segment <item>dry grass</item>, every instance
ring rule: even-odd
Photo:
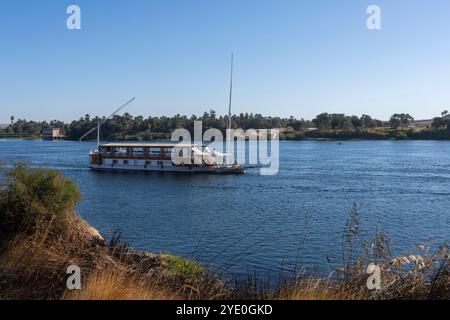
[[[58,299],[65,287],[66,269],[71,264],[78,265],[84,271],[88,272],[96,267],[106,255],[105,250],[95,244],[96,239],[90,238],[86,235],[82,220],[74,215],[69,218],[68,227],[63,231],[55,233],[50,225],[45,232],[33,235],[18,235],[0,250],[0,283],[2,287],[0,298],[7,299]]]
[[[222,296],[223,289],[220,281],[192,262],[168,255],[158,255],[134,252],[118,238],[114,237],[108,242],[98,238],[86,222],[74,213],[70,213],[67,218],[67,228],[54,230],[51,225],[42,233],[24,236],[19,235],[0,249],[0,299],[51,299],[114,300],[147,300],[204,299]],[[66,290],[66,270],[69,265],[80,266],[82,278],[82,290]]]
[[[69,298],[92,299],[159,299],[183,297],[194,299],[210,296],[217,296],[222,287],[220,282],[195,263],[171,256],[134,252],[117,237],[113,236],[110,242],[105,241],[98,232],[77,215],[74,209],[80,197],[79,191],[73,182],[56,170],[34,169],[20,163],[4,174],[5,179],[0,181],[0,299],[52,299]],[[83,290],[79,292],[66,292],[67,267],[71,265],[77,265],[81,270],[82,284]]]
[[[96,270],[89,278],[82,288],[82,290],[65,291],[61,298],[64,300],[178,300],[180,297],[161,288],[154,288],[135,275],[131,275],[126,271],[115,268],[111,268],[104,270]]]
[[[91,227],[73,211],[74,202],[70,196],[71,182],[61,178],[53,171],[47,173],[44,169],[36,173],[20,166],[13,171],[20,177],[21,184],[15,182],[8,188],[0,188],[0,299],[81,299],[85,300],[206,299],[283,299],[306,300],[401,299],[450,299],[450,251],[447,242],[432,249],[431,243],[419,244],[413,253],[392,258],[389,248],[389,238],[377,230],[372,241],[367,244],[359,240],[360,232],[358,208],[354,206],[348,219],[342,239],[342,266],[328,277],[300,276],[276,289],[264,285],[264,281],[236,282],[234,286],[224,285],[218,277],[212,275],[203,267],[192,261],[188,261],[174,256],[134,252],[115,235],[108,243]],[[381,267],[383,285],[381,290],[367,290],[366,283],[368,276],[366,269],[371,262]],[[82,290],[66,291],[67,269],[71,264],[81,268]],[[69,183],[68,192],[54,194],[52,189]],[[53,195],[59,199],[57,209],[49,209],[47,204],[52,202]],[[46,192],[44,199],[39,184],[44,184]],[[35,180],[30,184],[24,183],[30,179]]]
[[[302,276],[275,289],[264,288],[260,291],[243,287],[224,288],[218,279],[208,276],[206,270],[196,268],[194,273],[190,273],[192,262],[182,263],[170,256],[135,253],[119,241],[113,241],[107,244],[89,236],[82,220],[74,215],[67,230],[61,233],[55,234],[50,230],[41,235],[14,238],[0,255],[0,299],[62,299],[101,300],[158,300],[199,299],[236,299],[327,300],[413,299],[448,299],[450,295],[450,286],[449,258],[447,248],[442,245],[432,254],[425,245],[418,246],[419,254],[389,258],[378,262],[382,269],[383,286],[381,290],[370,291],[366,287],[367,275],[365,271],[368,261],[372,261],[368,253],[364,253],[348,266],[347,271],[342,268],[327,278]],[[82,290],[66,291],[66,267],[76,263],[82,270]]]
[[[281,286],[277,289],[240,286],[224,287],[218,278],[209,276],[207,270],[193,263],[168,255],[157,255],[133,252],[116,237],[108,243],[96,237],[84,221],[72,212],[66,219],[68,228],[53,230],[51,223],[48,228],[38,234],[16,237],[0,250],[0,299],[137,300],[222,299],[270,299],[293,300],[345,300],[426,299],[449,299],[450,293],[449,250],[445,243],[432,252],[427,244],[419,244],[413,254],[391,258],[386,246],[386,239],[379,233],[363,252],[352,260],[345,259],[347,266],[341,268],[328,277],[302,276]],[[366,269],[369,262],[376,262],[382,269],[382,290],[369,291],[366,287],[367,274]],[[66,267],[73,264],[78,265],[82,271],[82,290],[66,291]],[[355,250],[356,240],[344,239],[343,245],[352,242],[351,250]],[[348,231],[347,236],[356,237],[358,233]],[[350,252],[345,257],[354,256]],[[350,221],[356,221],[354,216]]]
[[[275,298],[282,300],[343,300],[348,299],[347,295],[343,292],[336,292],[335,286],[327,279],[304,279],[299,281],[280,289],[280,291],[276,294]]]

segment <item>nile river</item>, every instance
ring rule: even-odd
[[[94,147],[94,143],[29,141],[19,140],[0,140],[0,159],[9,165],[22,160],[33,165],[60,169],[69,177],[75,180],[82,191],[83,199],[78,208],[79,213],[91,224],[107,235],[120,230],[123,239],[136,249],[157,252],[167,252],[189,258],[194,258],[211,267],[242,275],[253,273],[261,275],[278,273],[280,267],[289,268],[295,266],[317,269],[321,274],[331,272],[341,261],[341,238],[345,222],[354,201],[359,204],[363,235],[367,239],[377,226],[391,235],[393,254],[408,253],[419,243],[436,236],[437,242],[447,240],[450,234],[450,142],[424,141],[346,141],[341,143],[308,141],[280,143],[280,172],[273,176],[260,176],[258,170],[252,169],[245,175],[230,176],[212,175],[132,174],[98,173],[90,171],[87,166],[89,150]]]

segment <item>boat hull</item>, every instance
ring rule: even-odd
[[[118,165],[90,164],[90,168],[95,171],[116,172],[147,172],[170,173],[195,174],[241,174],[245,173],[245,169],[242,167],[180,167],[176,166],[166,167],[154,167],[132,166]]]

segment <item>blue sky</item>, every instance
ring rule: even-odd
[[[235,83],[233,113],[249,112],[309,119],[322,112],[341,112],[349,114],[369,114],[385,120],[394,112],[410,112],[416,119],[433,117],[450,106],[450,0],[412,0],[380,1],[350,0],[340,1],[318,0],[227,0],[208,1],[142,0],[119,1],[93,0],[43,0],[37,1],[1,0],[0,7],[0,123],[9,121],[10,116],[39,120],[74,120],[86,114],[106,115],[134,95],[137,100],[126,110],[133,114],[152,115],[199,114],[212,108],[221,114],[227,113],[230,52],[235,53]],[[373,3],[380,6],[382,14],[382,31],[369,31],[366,27],[366,8]],[[71,4],[80,5],[82,13],[82,30],[66,29],[66,7]]]

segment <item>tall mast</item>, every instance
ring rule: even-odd
[[[227,129],[230,130],[231,130],[231,114],[232,98],[233,80],[233,60],[234,56],[232,53],[231,58],[231,63],[230,80],[230,84],[229,101],[228,120],[228,125]]]
[[[232,147],[231,138],[231,113],[232,99],[233,79],[233,60],[234,56],[232,53],[231,57],[231,61],[230,80],[229,102],[228,117],[228,123],[226,133],[226,148],[227,148],[225,160],[225,164],[227,165],[233,161],[230,157],[231,153],[231,145]]]

